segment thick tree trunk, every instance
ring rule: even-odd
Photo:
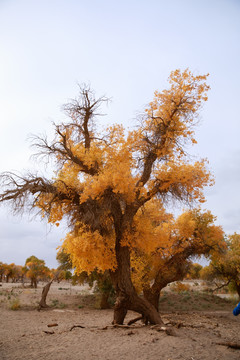
[[[51,285],[53,281],[52,279],[50,282],[49,282],[43,287],[41,301],[40,299],[38,310],[43,309],[41,308],[46,308],[50,307],[46,304],[46,299]]]
[[[147,301],[148,301],[154,306],[157,311],[159,311],[159,307],[160,291],[158,290],[155,291],[150,287],[146,288],[145,287],[143,291],[144,297]]]
[[[159,305],[160,293],[162,289],[172,282],[182,280],[187,271],[187,268],[185,262],[185,257],[181,254],[173,257],[162,266],[157,273],[154,280],[153,284],[145,287],[143,291],[145,300],[146,298],[159,312]]]
[[[117,264],[118,266],[116,271],[111,273],[112,280],[115,287],[117,297],[116,299],[114,311],[114,318],[113,323],[118,324],[123,324],[126,315],[128,310],[132,310],[139,313],[152,324],[157,324],[164,325],[158,312],[154,306],[145,299],[138,296],[134,287],[131,280],[130,267],[130,255],[128,247],[122,247],[120,244],[120,240],[116,244],[116,252]]]

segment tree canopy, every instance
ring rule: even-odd
[[[117,323],[122,323],[128,310],[133,310],[142,314],[152,323],[161,323],[160,316],[150,302],[137,296],[131,277],[131,256],[143,251],[149,254],[159,247],[173,251],[172,240],[167,230],[165,205],[170,199],[178,200],[187,204],[204,201],[203,188],[214,182],[207,168],[207,161],[203,159],[192,161],[187,152],[187,146],[195,143],[194,130],[201,107],[206,100],[209,87],[206,83],[207,75],[196,76],[188,70],[183,71],[177,70],[170,73],[168,89],[154,93],[153,101],[146,107],[144,114],[138,118],[138,126],[127,132],[122,125],[117,124],[98,130],[97,121],[101,105],[108,100],[104,97],[96,98],[91,89],[86,87],[80,88],[79,97],[63,107],[70,120],[59,124],[53,124],[55,131],[55,137],[51,142],[45,137],[35,137],[35,145],[38,157],[53,158],[57,167],[51,180],[35,174],[21,175],[5,173],[1,176],[3,191],[0,197],[1,202],[8,201],[12,203],[15,210],[23,210],[26,205],[40,209],[42,217],[47,217],[48,221],[57,225],[65,217],[68,221],[70,229],[63,242],[63,250],[69,254],[73,266],[78,272],[85,271],[90,272],[96,269],[102,271],[109,270],[117,295],[113,320]],[[184,219],[179,221],[178,233],[184,225]]]

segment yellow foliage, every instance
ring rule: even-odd
[[[190,285],[179,282],[178,282],[172,286],[171,289],[176,292],[179,293],[187,291],[190,291]]]
[[[163,216],[162,221],[157,224],[152,221],[152,230],[149,224],[150,213],[147,217],[148,227],[144,226],[145,222],[139,226],[135,226],[137,230],[142,229],[137,234],[139,242],[136,239],[134,243],[136,247],[132,249],[132,261],[139,261],[139,266],[133,265],[140,273],[133,273],[134,284],[138,289],[150,284],[156,278],[157,274],[161,274],[161,278],[170,277],[172,270],[174,274],[176,263],[172,263],[173,268],[168,265],[168,261],[175,256],[176,261],[187,262],[189,256],[195,256],[202,255],[209,256],[219,252],[220,249],[224,249],[225,244],[223,231],[221,227],[214,225],[215,217],[209,211],[201,212],[198,208],[191,211],[187,211],[182,214],[175,220],[170,215],[165,213],[165,221]],[[149,234],[146,233],[149,229]]]
[[[84,224],[78,224],[78,229],[72,232],[68,233],[63,242],[62,248],[64,252],[70,254],[71,261],[75,269],[76,273],[81,273],[82,271],[86,271],[89,273],[95,270],[103,271],[116,268],[116,262],[114,250],[114,240],[111,236],[107,237],[108,236],[102,237],[98,231],[91,232]]]
[[[225,239],[225,250],[220,253],[214,253],[211,259],[212,260],[209,267],[206,271],[206,276],[209,275],[209,276],[213,274],[217,277],[219,277],[228,281],[231,279],[233,282],[239,286],[240,284],[239,275],[240,277],[240,234],[235,233],[231,235],[228,235]]]

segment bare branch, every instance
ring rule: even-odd
[[[99,164],[95,163],[91,165],[87,165],[85,160],[73,150],[76,145],[84,145],[86,155],[90,148],[92,139],[97,139],[94,133],[94,124],[93,119],[97,115],[97,110],[99,109],[103,102],[108,102],[108,98],[102,97],[96,99],[94,93],[85,85],[80,88],[80,93],[78,99],[73,100],[68,104],[66,104],[63,108],[66,114],[70,117],[71,121],[67,123],[63,123],[59,124],[53,123],[55,130],[56,138],[51,142],[49,142],[46,136],[32,136],[32,145],[38,152],[33,156],[36,158],[45,158],[48,162],[50,157],[57,159],[57,163],[60,168],[67,162],[69,161],[79,166],[81,171],[92,176],[98,173]],[[98,138],[99,142],[104,142],[104,139]]]
[[[54,124],[56,133],[58,135],[58,139],[54,140],[51,145],[49,144],[47,138],[43,136],[44,137],[36,136],[32,136],[32,141],[34,142],[32,146],[37,149],[37,153],[33,155],[36,158],[46,157],[48,158],[52,156],[56,159],[57,156],[59,167],[62,167],[65,162],[70,161],[76,164],[81,168],[79,170],[92,176],[98,173],[98,164],[96,163],[91,167],[87,166],[81,158],[77,156],[73,153],[70,140],[61,128],[61,126]],[[67,126],[64,126],[65,130],[67,129]]]
[[[35,196],[39,193],[49,193],[53,194],[57,193],[57,190],[53,183],[48,180],[41,177],[36,176],[29,174],[25,177],[9,172],[0,175],[0,181],[3,189],[5,189],[0,195],[0,202],[10,201],[12,203],[14,212],[19,212],[23,211],[24,207],[30,203],[33,208],[35,201],[33,200],[29,201],[31,196]]]
[[[226,283],[221,284],[223,285],[218,285],[215,281],[214,283],[216,286],[216,288],[211,291],[213,292],[217,291],[223,288],[224,287],[228,286],[232,280],[233,279],[229,279]]]
[[[85,149],[90,149],[91,138],[90,134],[89,123],[96,115],[101,115],[96,112],[99,109],[103,102],[107,102],[110,100],[104,96],[97,99],[96,100],[94,92],[90,88],[84,84],[81,86],[79,86],[80,93],[78,99],[72,99],[69,103],[64,105],[63,108],[66,114],[73,120],[73,124],[77,127],[80,134],[84,136]]]

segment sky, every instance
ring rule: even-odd
[[[65,119],[61,106],[78,95],[78,84],[89,83],[98,96],[106,95],[112,99],[104,111],[107,115],[101,120],[104,124],[121,123],[126,127],[133,126],[137,115],[152,98],[155,90],[163,90],[167,85],[167,78],[172,70],[188,68],[196,74],[210,74],[208,82],[211,87],[208,101],[202,109],[196,135],[198,143],[190,152],[200,158],[209,158],[209,167],[215,177],[215,185],[205,190],[206,202],[202,209],[209,209],[217,218],[216,224],[221,225],[226,233],[240,232],[240,118],[238,106],[240,95],[240,0],[123,0],[119,1],[45,0],[38,1],[22,0],[0,0],[0,122],[1,126],[0,155],[0,173],[6,171],[23,172],[40,166],[31,159],[30,135],[46,133],[50,139],[53,134],[52,121],[59,122]],[[67,231],[66,224],[56,228],[51,226],[45,221],[27,214],[22,216],[13,216],[9,205],[0,206],[0,261],[23,265],[27,257],[34,255],[45,260],[49,267],[56,267],[56,249]]]

